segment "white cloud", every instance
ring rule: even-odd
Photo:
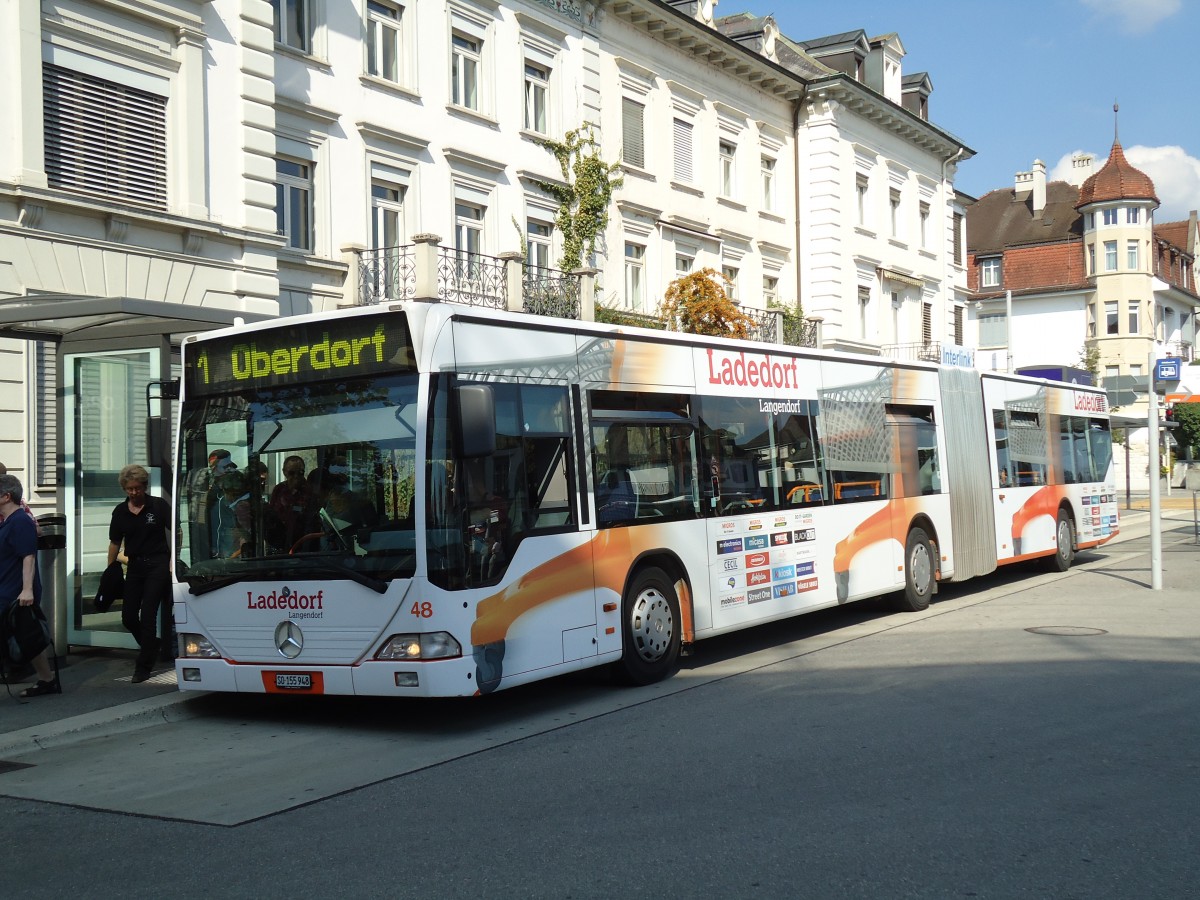
[[[1117,20],[1122,30],[1134,34],[1141,34],[1150,31],[1160,22],[1178,12],[1182,7],[1182,0],[1081,0],[1082,4],[1104,18],[1112,18]]]
[[[1155,220],[1161,222],[1182,220],[1187,218],[1191,210],[1200,210],[1200,160],[1187,154],[1181,146],[1148,147],[1136,145],[1124,148],[1127,160],[1151,178],[1161,205],[1155,214]],[[1079,186],[1088,175],[1100,170],[1107,159],[1097,154],[1093,166],[1089,171],[1073,165],[1073,157],[1087,151],[1076,151],[1062,157],[1049,171],[1048,180],[1063,180]]]

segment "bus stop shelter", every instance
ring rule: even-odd
[[[133,648],[136,642],[121,626],[119,609],[99,614],[91,603],[107,559],[108,525],[113,508],[125,498],[116,480],[121,467],[133,463],[144,464],[151,474],[151,493],[170,497],[171,471],[149,465],[147,446],[149,416],[174,416],[174,403],[157,386],[179,377],[179,346],[187,334],[273,317],[224,308],[124,297],[96,297],[32,294],[0,302],[0,336],[30,342],[25,386],[29,467],[22,480],[27,494],[54,495],[54,532],[61,531],[65,541],[42,555],[43,595],[60,655],[71,645]]]

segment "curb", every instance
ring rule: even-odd
[[[74,744],[90,738],[138,730],[152,725],[180,721],[204,715],[194,701],[201,699],[205,694],[171,693],[135,701],[0,735],[0,757],[18,756]]]

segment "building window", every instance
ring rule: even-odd
[[[1138,224],[1140,219],[1140,208],[1136,207],[1129,207],[1126,211],[1127,224]]]
[[[901,192],[894,188],[889,190],[890,230],[893,237],[900,237],[900,222]]]
[[[1106,329],[1106,334],[1111,335],[1115,335],[1119,333],[1119,318],[1118,303],[1115,301],[1107,301],[1105,305]]]
[[[1132,300],[1128,302],[1128,327],[1130,335],[1136,335],[1140,334],[1140,301]]]
[[[1089,212],[1085,216],[1085,226],[1086,230],[1094,230],[1095,226],[1095,218],[1094,213]]]
[[[928,228],[929,224],[930,210],[929,204],[922,201],[919,205],[919,231],[920,245],[923,249],[928,247],[929,239]]]
[[[1103,222],[1105,226],[1118,224],[1118,209],[1114,208],[1110,209],[1102,210]]]
[[[1127,241],[1127,268],[1134,271],[1139,270],[1139,242],[1135,240]]]
[[[399,247],[404,241],[403,224],[403,208],[404,188],[378,180],[373,180],[371,187],[372,231],[372,248],[377,249],[389,249]]]
[[[544,268],[551,268],[551,241],[552,227],[549,223],[532,220],[527,221],[526,237],[527,241],[527,254],[526,261],[529,266]]]
[[[286,246],[303,250],[313,250],[313,167],[311,163],[281,158],[276,158],[276,203],[277,233],[285,237]]]
[[[735,303],[739,303],[738,283],[739,269],[732,266],[722,266],[722,273],[726,282],[725,287],[726,294],[729,299]]]
[[[395,82],[400,82],[401,21],[402,13],[401,8],[376,0],[368,0],[367,7],[368,14],[367,27],[367,74]]]
[[[933,305],[927,302],[922,304],[922,343],[927,346],[932,342],[933,330],[932,324],[933,310]]]
[[[998,347],[1007,345],[1007,318],[1005,313],[992,313],[979,316],[979,342],[981,347]]]
[[[693,182],[693,160],[692,137],[693,127],[691,123],[676,117],[673,121],[674,151],[674,177],[677,181],[688,183]]]
[[[1139,363],[1137,364],[1130,364],[1129,368],[1131,377],[1141,377],[1143,370],[1143,365]]]
[[[1111,365],[1105,365],[1105,379],[1114,378],[1119,377],[1119,366]]]
[[[306,53],[312,49],[312,31],[311,0],[271,0],[273,15],[275,42]]]
[[[481,61],[482,45],[481,41],[456,32],[452,36],[452,104],[477,111],[479,107],[479,73]]]
[[[527,130],[541,134],[548,134],[547,113],[547,102],[550,73],[548,69],[527,61],[525,65],[525,115],[524,126]]]
[[[981,288],[994,288],[1000,286],[1002,280],[1001,257],[991,257],[979,260],[980,282]]]
[[[955,263],[960,266],[964,265],[964,255],[963,228],[964,218],[961,213],[953,213],[953,254]]]
[[[869,220],[868,190],[869,186],[869,180],[867,175],[860,173],[856,175],[856,205],[857,225],[866,227]]]
[[[1104,241],[1105,259],[1105,271],[1116,271],[1118,267],[1117,248],[1117,241]]]
[[[773,211],[775,207],[775,174],[776,160],[770,157],[762,156],[760,160],[761,185],[762,189],[762,208],[767,211]]]
[[[769,309],[778,304],[778,285],[779,281],[778,277],[772,276],[763,276],[762,283],[762,287],[763,299],[765,307]]]
[[[46,176],[50,186],[165,209],[167,205],[167,170],[166,97],[46,63],[43,67],[44,152]]]
[[[644,282],[645,246],[631,242],[625,242],[625,304],[628,308],[638,311],[642,310],[644,306]]]
[[[871,288],[861,284],[858,288],[860,338],[867,341],[868,335],[868,311],[871,299]]]
[[[622,98],[622,158],[626,164],[643,169],[645,164],[643,123],[645,106],[629,98]]]
[[[1092,276],[1096,271],[1096,249],[1094,244],[1087,244],[1087,274]]]
[[[721,191],[723,196],[732,198],[736,196],[735,187],[735,176],[734,163],[736,147],[731,142],[719,141],[720,175]]]
[[[682,250],[677,250],[675,257],[675,267],[676,277],[681,277],[691,273],[694,267],[695,260],[694,251]]]
[[[483,244],[483,224],[485,208],[477,204],[460,201],[455,202],[455,248],[456,276],[458,281],[479,281],[482,277],[480,256]]]
[[[953,312],[953,335],[954,343],[958,346],[964,346],[964,308],[959,305],[955,305]]]

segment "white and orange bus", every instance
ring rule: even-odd
[[[476,695],[592,666],[611,665],[627,682],[650,683],[672,673],[682,648],[704,638],[863,598],[892,594],[902,609],[924,610],[938,586],[1039,556],[1064,571],[1077,550],[1101,545],[1118,531],[1106,394],[1095,389],[923,364],[902,364],[788,347],[562,320],[434,302],[407,301],[211,332],[185,341],[178,441],[175,619],[181,643],[176,672],[184,690],[428,696]]]

